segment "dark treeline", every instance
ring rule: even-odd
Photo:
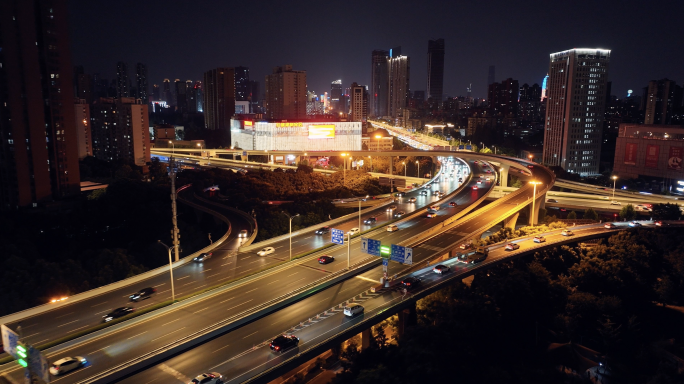
[[[662,350],[670,338],[680,343],[684,338],[684,313],[668,305],[684,305],[684,233],[679,229],[660,229],[653,231],[622,232],[593,247],[562,247],[537,253],[534,257],[520,259],[476,274],[470,288],[461,281],[418,302],[417,307],[418,323],[397,340],[386,344],[385,332],[376,330],[371,348],[359,353],[353,342],[341,353],[346,370],[333,381],[339,383],[440,383],[453,382],[478,383],[588,383],[585,372],[580,369],[574,348],[586,347],[596,352],[594,359],[606,365],[614,383],[682,383],[684,375],[677,373],[677,368],[663,357]]]
[[[140,172],[128,164],[113,165],[89,158],[81,168],[93,178],[110,183],[107,188],[88,193],[56,210],[29,210],[3,213],[0,217],[0,241],[3,247],[0,274],[0,290],[4,293],[0,304],[0,315],[11,313],[48,302],[51,298],[67,296],[110,283],[168,263],[167,251],[157,243],[158,239],[170,245],[171,214],[170,189],[167,178],[161,177],[151,182],[142,181]],[[227,229],[223,223],[218,223],[208,214],[199,214],[179,202],[179,227],[182,234],[182,254],[189,254],[209,244],[207,233],[218,233]]]
[[[373,179],[368,173],[361,171],[346,171],[346,184],[344,184],[345,175],[341,171],[328,175],[316,172],[306,165],[300,165],[296,170],[250,171],[246,173],[236,173],[230,170],[214,169],[209,170],[185,171],[179,174],[179,183],[192,183],[196,193],[202,193],[203,189],[215,185],[221,189],[214,199],[227,205],[255,215],[259,228],[257,242],[289,232],[289,220],[283,212],[293,215],[300,214],[292,223],[293,230],[310,226],[356,211],[355,209],[334,207],[332,199],[389,193],[389,187],[379,185],[377,179]],[[281,205],[269,205],[267,201],[290,201]]]

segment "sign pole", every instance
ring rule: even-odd
[[[350,269],[350,245],[351,241],[350,240],[350,233],[348,233],[348,262],[347,269]]]

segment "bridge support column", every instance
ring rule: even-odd
[[[366,350],[370,345],[370,340],[372,336],[372,333],[370,328],[364,330],[360,333],[361,341],[361,350]]]
[[[389,156],[389,174],[390,176],[393,175],[393,161],[394,157],[393,156]]]
[[[515,214],[507,218],[503,221],[503,227],[506,228],[510,228],[511,230],[515,230],[515,225],[519,216],[519,212],[516,212]]]
[[[500,178],[499,182],[501,187],[507,187],[508,175],[510,167],[509,165],[501,164],[499,168],[499,172]]]
[[[417,315],[415,307],[415,302],[408,308],[398,312],[398,316],[397,333],[398,337],[402,337],[404,333],[406,328],[415,325],[417,322]]]
[[[545,195],[536,199],[534,205],[534,213],[532,210],[532,204],[529,205],[530,213],[529,225],[534,225],[538,224],[538,220],[539,212],[540,209],[545,207]]]

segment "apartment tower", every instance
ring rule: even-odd
[[[550,166],[560,166],[567,171],[585,176],[599,173],[599,165],[608,73],[611,50],[588,48],[569,50],[551,54],[547,86],[547,98],[543,155],[543,163]]]
[[[429,40],[428,44],[427,65],[428,69],[427,78],[427,97],[434,102],[441,103],[443,98],[443,86],[444,64],[445,46],[442,38],[435,40]]]
[[[295,120],[307,118],[306,111],[306,94],[307,90],[306,77],[306,71],[297,71],[292,69],[292,65],[287,65],[280,67],[275,67],[272,74],[265,76],[266,86],[266,115],[267,119],[291,119]]]

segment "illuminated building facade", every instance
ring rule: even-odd
[[[607,77],[611,51],[602,49],[574,49],[551,54],[550,58],[544,138],[543,163],[552,166],[560,166],[567,171],[585,176],[598,174],[602,139],[602,130],[605,110]]]
[[[278,120],[260,121],[231,119],[231,147],[249,150],[304,150],[335,151],[344,150],[349,151],[361,149],[362,122],[343,122],[306,120],[292,121]]]

